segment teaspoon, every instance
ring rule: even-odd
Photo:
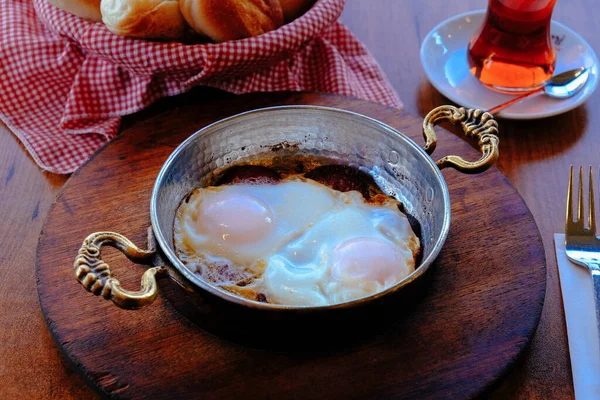
[[[581,67],[576,69],[570,70],[554,76],[538,89],[515,98],[493,108],[487,111],[492,114],[493,114],[523,100],[524,99],[544,92],[549,97],[560,99],[565,99],[574,95],[580,91],[585,85],[589,77],[589,70],[583,67]]]

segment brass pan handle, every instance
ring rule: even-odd
[[[76,278],[87,290],[95,294],[111,300],[119,307],[127,309],[137,309],[152,303],[158,294],[158,287],[155,276],[166,271],[161,267],[153,267],[146,270],[141,279],[141,289],[137,291],[129,291],[122,288],[119,281],[112,277],[108,264],[102,260],[100,250],[103,245],[108,245],[118,249],[132,261],[139,264],[152,264],[155,256],[155,252],[140,249],[124,236],[114,232],[97,232],[90,235],[84,240],[74,264]]]
[[[482,172],[486,170],[495,163],[499,156],[499,152],[498,125],[491,114],[478,109],[472,109],[458,108],[453,106],[445,105],[436,108],[428,113],[423,122],[423,135],[426,141],[424,149],[427,153],[431,155],[435,149],[437,142],[437,137],[434,130],[435,125],[441,122],[448,121],[455,125],[460,123],[467,137],[477,138],[482,155],[480,159],[474,162],[466,161],[462,157],[454,155],[445,156],[435,163],[441,169],[448,167],[452,167],[460,172],[473,174]]]

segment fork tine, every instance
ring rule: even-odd
[[[588,224],[590,233],[595,233],[595,220],[594,199],[593,180],[592,173],[593,169],[590,165],[589,174],[589,209]]]
[[[570,170],[570,176],[567,196],[566,215],[566,225],[568,229],[569,225],[573,223],[573,210],[572,212],[573,206],[573,173],[574,169],[573,165],[571,165]]]
[[[579,173],[579,182],[578,199],[578,203],[577,220],[579,226],[580,224],[582,228],[583,226],[583,215],[584,209],[583,188],[583,168],[584,167],[580,166]]]

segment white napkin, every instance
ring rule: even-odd
[[[565,234],[555,234],[554,239],[565,313],[575,394],[576,400],[600,399],[600,348],[598,331],[595,314],[595,304],[592,279],[590,271],[570,262],[565,253]]]

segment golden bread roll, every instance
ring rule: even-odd
[[[102,20],[100,9],[100,0],[48,0],[50,4],[51,4],[63,10],[85,19],[93,21],[98,22]]]
[[[278,28],[283,24],[283,14],[279,0],[179,0],[181,12],[188,23],[195,31],[217,42],[240,39],[259,35]]]
[[[125,36],[140,38],[165,39],[179,39],[184,35],[186,28],[186,24],[179,8],[178,0],[101,0],[100,9],[102,16],[102,20],[108,29],[113,33]]]
[[[283,11],[285,21],[289,22],[297,18],[305,13],[315,2],[315,0],[279,0]]]

